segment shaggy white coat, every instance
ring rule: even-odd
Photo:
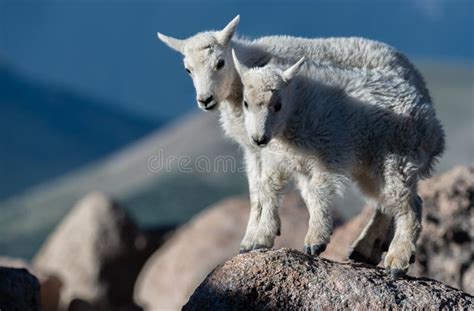
[[[417,194],[417,183],[420,178],[428,176],[432,166],[444,149],[444,133],[429,98],[419,91],[412,82],[401,77],[397,74],[375,69],[343,69],[318,62],[302,60],[284,71],[282,65],[271,65],[250,69],[239,63],[234,53],[234,62],[244,87],[243,97],[245,126],[249,141],[254,142],[253,149],[261,164],[258,189],[259,200],[274,202],[272,211],[262,211],[259,226],[254,237],[256,245],[271,246],[279,230],[279,222],[276,203],[289,178],[296,180],[309,211],[310,217],[309,229],[305,239],[305,247],[309,253],[319,253],[329,241],[332,229],[329,207],[332,199],[336,194],[341,194],[348,180],[355,181],[364,194],[378,203],[379,212],[395,219],[395,232],[385,259],[385,266],[394,274],[406,273],[411,259],[414,255],[416,243],[421,227],[421,200]]]
[[[158,37],[171,48],[182,53],[184,66],[191,76],[195,87],[199,107],[204,110],[219,110],[221,123],[225,133],[243,147],[249,183],[251,206],[249,222],[241,246],[243,251],[262,246],[269,247],[273,245],[273,238],[262,238],[268,225],[265,219],[276,219],[276,224],[271,226],[272,235],[279,233],[279,221],[277,215],[278,198],[269,200],[263,195],[266,187],[274,189],[272,177],[264,176],[265,166],[260,157],[262,150],[255,148],[244,126],[245,122],[242,106],[243,89],[241,80],[235,69],[231,53],[234,48],[243,65],[249,67],[259,67],[269,64],[292,64],[302,57],[324,64],[347,69],[361,69],[368,72],[377,71],[380,77],[394,76],[410,85],[425,104],[431,102],[429,94],[422,77],[404,55],[386,44],[362,38],[344,38],[310,39],[281,36],[272,36],[251,40],[240,38],[233,38],[239,19],[238,15],[223,30],[201,32],[187,39],[181,40],[158,33]],[[390,223],[390,218],[377,210],[369,224],[354,245],[360,260],[369,261],[374,258],[380,259],[381,251],[376,249],[376,242],[380,239],[384,240]],[[309,236],[314,236],[310,229],[307,236],[306,251],[317,254],[320,250],[312,248]],[[343,148],[337,153],[345,153]],[[315,205],[307,201],[307,206]],[[339,147],[337,142],[330,143]]]

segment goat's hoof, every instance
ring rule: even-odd
[[[251,243],[243,243],[240,245],[239,252],[240,254],[248,252],[252,250],[253,246],[253,244]]]
[[[388,252],[385,258],[384,265],[388,274],[393,278],[397,278],[406,275],[409,269],[409,263],[412,259],[413,255],[407,254],[403,256],[397,256],[399,257],[394,256],[390,251]]]
[[[269,249],[269,247],[265,245],[261,244],[254,244],[252,248],[252,250],[267,249]]]
[[[326,248],[326,244],[315,244],[311,245],[305,245],[304,250],[305,253],[309,255],[319,256]]]
[[[406,271],[402,269],[393,268],[391,269],[387,269],[387,273],[389,273],[392,278],[398,278],[402,277],[406,275]]]
[[[239,252],[241,254],[245,253],[250,251],[250,249],[244,247],[240,247]]]
[[[348,258],[353,261],[365,263],[371,263],[369,258],[363,255],[363,254],[358,251],[354,249],[351,249],[349,253]]]
[[[363,263],[371,265],[377,265],[380,261],[381,254],[377,257],[368,257],[363,254],[357,250],[355,249],[351,249],[348,255],[348,259],[352,261],[357,262]],[[373,256],[373,254],[370,255]]]

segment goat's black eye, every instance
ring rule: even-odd
[[[282,106],[281,102],[277,102],[274,106],[274,108],[273,108],[275,112],[277,112],[281,110]]]
[[[189,74],[191,74],[191,73],[190,69],[189,69],[185,67],[186,72]]]
[[[219,70],[224,67],[225,63],[226,62],[222,59],[220,60],[219,60],[216,66],[216,69]]]
[[[248,103],[245,101],[244,100],[244,105],[247,110],[248,108]]]

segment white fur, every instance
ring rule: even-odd
[[[205,110],[219,109],[222,127],[227,135],[244,147],[244,151],[249,181],[251,208],[249,223],[240,248],[247,250],[258,245],[271,246],[275,235],[280,231],[277,210],[280,194],[288,176],[270,173],[273,162],[261,162],[270,148],[255,148],[244,126],[245,122],[242,106],[243,89],[241,80],[234,66],[231,50],[235,49],[237,55],[245,67],[259,67],[269,64],[293,64],[303,56],[310,61],[317,61],[322,65],[330,65],[334,68],[359,69],[369,72],[377,71],[381,80],[386,76],[395,76],[400,81],[412,86],[422,102],[429,103],[431,100],[422,77],[404,55],[386,44],[361,38],[344,38],[310,39],[281,36],[271,36],[252,40],[233,38],[239,20],[238,16],[222,30],[202,32],[183,40],[176,39],[159,34],[159,38],[169,46],[184,55],[184,66],[191,70],[191,75],[196,89],[197,99],[214,98],[206,107],[198,101],[199,107]],[[329,174],[322,173],[309,180],[304,174],[298,179],[298,183],[303,189],[306,184],[314,184],[314,179],[329,185],[326,187],[314,187],[302,192],[308,205],[315,206],[326,205],[316,196],[332,196],[343,188],[340,181],[345,179],[345,170],[337,168]],[[322,219],[326,219],[327,211],[323,208],[309,208],[314,211],[311,217],[312,229]],[[366,179],[367,191],[378,191],[371,186],[375,177],[361,168],[359,179]],[[308,231],[307,244],[316,240],[327,241],[328,233],[321,234]],[[329,144],[350,163],[352,155],[345,156],[345,147],[339,149],[340,143],[336,139]],[[300,148],[296,154],[304,162],[293,161],[297,168],[303,168],[305,161]],[[325,163],[315,158],[314,165],[324,167]],[[221,69],[217,70],[217,64],[221,59],[226,63]],[[332,80],[332,72],[328,70],[324,79]],[[316,137],[305,137],[308,141],[317,141]],[[357,94],[359,85],[354,85],[353,92]],[[386,92],[382,87],[378,92]],[[340,124],[334,123],[335,128]],[[428,166],[424,171],[429,172]]]
[[[444,134],[431,103],[413,84],[397,75],[373,69],[343,69],[309,61],[302,70],[301,61],[284,71],[281,65],[270,64],[264,67],[248,69],[233,56],[244,87],[243,100],[245,104],[244,115],[246,129],[250,142],[255,142],[254,137],[268,137],[265,148],[254,146],[255,152],[260,154],[262,176],[286,176],[280,181],[269,184],[278,186],[273,190],[276,196],[288,178],[293,177],[297,182],[310,214],[310,225],[305,241],[306,247],[326,245],[329,241],[332,228],[328,206],[335,194],[341,193],[348,179],[355,181],[367,196],[377,201],[382,212],[395,219],[396,229],[385,260],[385,265],[393,274],[406,273],[421,227],[421,203],[416,192],[418,179],[429,174],[430,167],[444,149]],[[264,246],[271,246],[276,235],[268,229],[273,227],[276,220],[262,219],[255,234],[254,244],[268,232]],[[296,75],[299,70],[304,74]],[[269,192],[266,197],[273,197]]]
[[[383,43],[358,37],[340,38],[310,39],[286,36],[268,36],[253,40],[233,37],[241,17],[237,16],[222,30],[201,32],[184,40],[174,38],[158,33],[158,38],[171,48],[181,53],[184,57],[184,66],[190,70],[198,99],[207,98],[212,95],[214,99],[212,105],[206,108],[198,101],[198,106],[205,110],[213,110],[225,102],[239,106],[242,88],[232,60],[231,50],[234,48],[242,63],[249,67],[262,66],[268,63],[290,64],[295,62],[304,56],[308,59],[339,66],[346,68],[357,68],[376,69],[386,72],[395,73],[399,76],[412,82],[422,92],[428,95],[423,78],[402,53]],[[216,67],[219,60],[224,60],[225,66],[218,71]],[[236,138],[233,134],[229,133],[231,137]]]

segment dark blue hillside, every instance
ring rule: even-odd
[[[25,79],[8,67],[0,65],[0,199],[9,196],[35,184],[62,174],[106,155],[132,141],[145,135],[158,126],[158,122],[145,120],[129,115],[99,101],[64,89],[38,83]]]
[[[204,1],[184,0],[175,1],[163,0],[144,1],[128,0],[89,1],[77,0],[56,1],[48,0],[27,1],[9,0],[0,0],[0,53],[26,75],[33,76],[45,81],[56,81],[79,90],[105,98],[115,105],[121,105],[145,117],[152,116],[162,120],[175,118],[192,109],[196,109],[195,94],[191,79],[184,71],[181,55],[171,50],[157,38],[156,31],[179,38],[185,38],[199,31],[222,28],[238,13],[242,17],[237,30],[238,34],[251,37],[280,34],[308,37],[361,36],[385,42],[394,46],[413,60],[420,59],[446,60],[472,63],[474,59],[474,0],[435,1],[423,0],[382,1],[378,0],[338,1],[319,0],[313,1],[298,1],[286,0],[270,1],[208,0]]]

